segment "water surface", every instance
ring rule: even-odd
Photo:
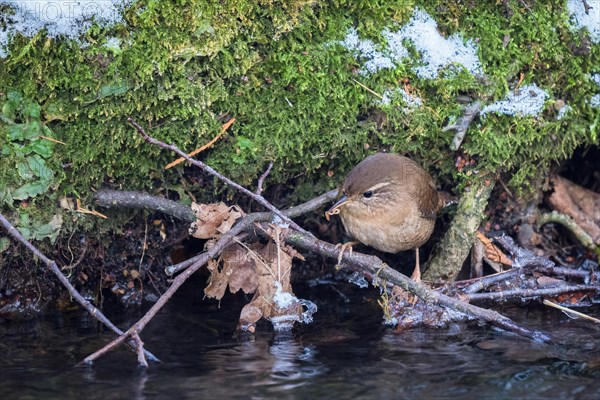
[[[541,345],[485,326],[455,325],[443,330],[426,329],[396,332],[381,325],[381,314],[375,300],[376,292],[345,284],[326,285],[296,290],[298,295],[316,302],[319,310],[312,325],[302,327],[289,336],[275,336],[266,324],[255,337],[239,337],[235,332],[237,315],[246,301],[243,296],[227,295],[222,304],[202,300],[201,285],[187,285],[141,334],[147,347],[164,361],[145,370],[137,368],[135,355],[124,348],[103,357],[93,367],[75,368],[75,364],[114,337],[99,327],[96,322],[83,312],[61,313],[30,322],[0,322],[0,399],[200,399],[204,398],[277,399],[453,399],[600,399],[600,327],[588,321],[574,320],[557,311],[536,307],[514,307],[502,311],[517,321],[550,334],[560,340],[560,346]],[[121,309],[109,317],[123,329],[136,320],[125,316]],[[584,310],[598,317],[600,309]]]

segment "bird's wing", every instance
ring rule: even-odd
[[[428,184],[420,194],[419,209],[421,212],[423,217],[429,219],[435,219],[437,212],[439,208],[439,198],[437,190],[435,183],[431,177],[428,175],[422,178],[427,179]]]

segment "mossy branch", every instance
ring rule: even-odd
[[[583,246],[593,251],[597,248],[592,237],[579,226],[576,221],[569,216],[565,214],[554,211],[553,212],[542,214],[538,220],[538,227],[548,223],[557,223],[568,229]]]
[[[127,208],[146,209],[158,211],[174,217],[183,221],[191,223],[195,220],[195,215],[191,208],[175,201],[160,197],[151,195],[145,192],[127,191],[122,191],[106,189],[102,189],[97,192],[95,196],[98,205],[109,208]]]
[[[424,274],[424,279],[430,281],[441,281],[446,282],[455,280],[462,267],[464,262],[468,255],[473,244],[475,234],[481,223],[488,200],[494,186],[493,181],[483,178],[474,181],[470,187],[464,192],[459,201],[457,212],[449,228],[440,242],[435,249]]]

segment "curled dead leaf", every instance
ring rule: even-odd
[[[493,262],[499,263],[508,266],[512,266],[512,261],[496,246],[492,242],[492,241],[480,232],[477,232],[477,239],[483,244],[484,248],[484,256],[488,259]]]
[[[219,269],[219,264],[217,260],[209,260],[207,267],[211,274],[208,280],[208,284],[204,291],[206,296],[210,298],[215,298],[220,300],[223,296],[227,287],[227,279],[225,279],[225,275]]]
[[[261,309],[253,302],[252,302],[245,305],[242,310],[240,316],[238,328],[243,331],[248,331],[254,333],[255,329],[255,325],[258,320],[263,316]]]
[[[194,237],[202,239],[209,239],[224,233],[231,229],[236,220],[245,214],[241,210],[238,206],[228,206],[222,202],[209,204],[200,204],[192,203],[191,207],[195,214],[197,220],[191,224],[189,232]]]
[[[220,300],[223,296],[228,286],[231,293],[235,293],[241,289],[247,294],[254,293],[257,288],[257,277],[256,268],[253,260],[248,255],[249,250],[237,243],[233,243],[225,248],[221,258],[222,268],[219,268],[219,261],[213,260],[209,262],[208,269],[211,273],[208,286],[205,289],[205,295],[212,298],[216,298]]]

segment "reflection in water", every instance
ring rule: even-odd
[[[221,394],[225,396],[230,394],[232,377],[235,377],[236,385],[242,380],[254,387],[260,387],[267,393],[273,393],[290,390],[310,383],[316,376],[326,373],[327,369],[322,364],[315,360],[316,352],[313,346],[303,346],[293,339],[286,339],[269,344],[263,341],[249,341],[230,348],[214,349],[207,352],[203,358],[204,365],[209,371],[203,378],[211,382],[217,391],[224,390]]]
[[[114,337],[104,330],[100,335],[96,324],[84,313],[73,313],[26,323],[0,322],[0,399],[83,399],[89,400],[136,399],[200,399],[204,398],[277,399],[327,398],[336,399],[450,399],[534,399],[539,398],[600,399],[600,327],[584,321],[572,320],[557,312],[540,309],[525,313],[523,309],[505,310],[510,317],[560,338],[561,344],[554,346],[538,344],[486,327],[457,324],[445,330],[416,330],[394,332],[382,327],[380,310],[364,290],[339,288],[351,301],[340,301],[338,292],[321,289],[305,297],[314,299],[319,308],[314,324],[301,327],[301,331],[275,337],[264,327],[256,336],[236,337],[234,333],[237,316],[244,302],[225,304],[202,302],[195,292],[191,298],[175,300],[168,311],[159,315],[142,334],[147,347],[165,361],[145,371],[135,367],[135,355],[123,348],[101,359],[91,368],[71,368],[74,364]],[[133,321],[117,321],[123,328]]]

